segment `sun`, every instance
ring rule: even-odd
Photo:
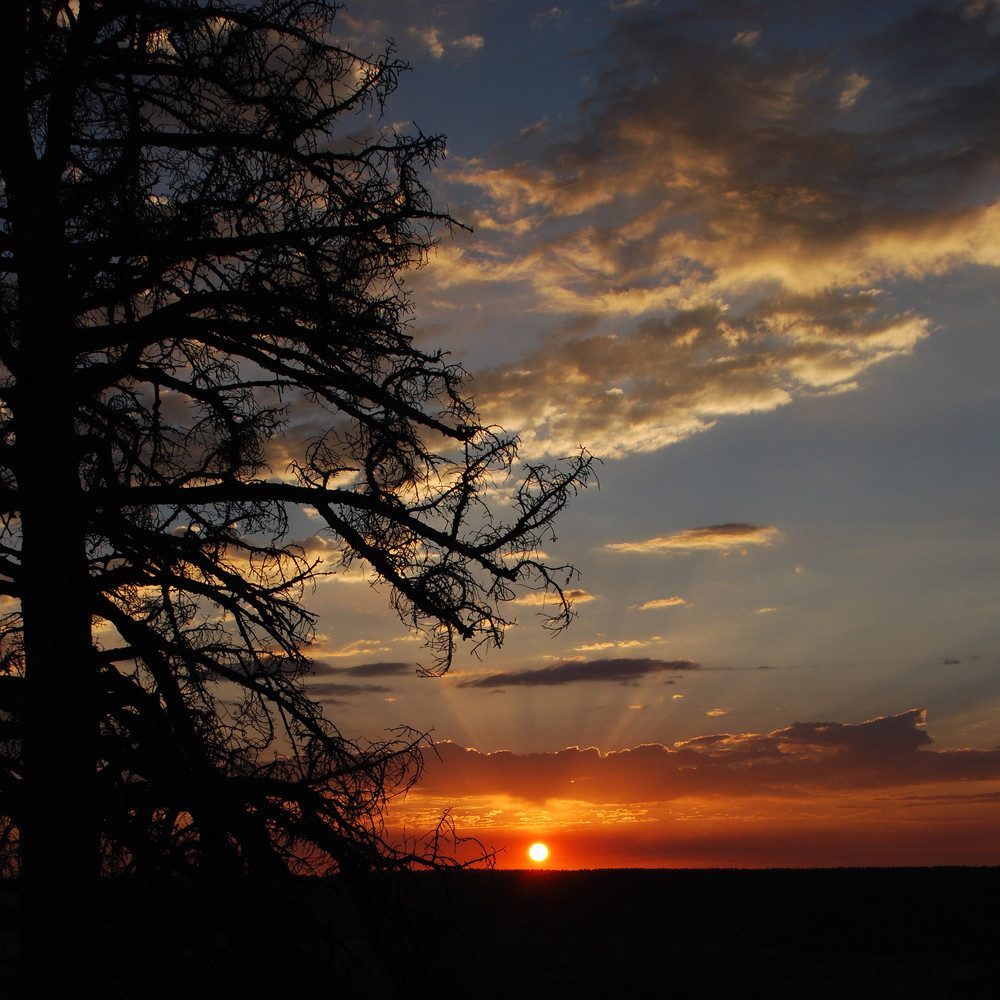
[[[536,862],[543,862],[548,856],[549,852],[547,846],[541,842],[532,844],[528,850],[529,857]]]

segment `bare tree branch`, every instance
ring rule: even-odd
[[[99,871],[335,871],[445,864],[446,820],[423,846],[390,844],[382,828],[383,807],[420,774],[420,735],[406,731],[366,745],[345,738],[306,694],[313,617],[301,605],[302,590],[322,569],[286,540],[289,509],[315,509],[348,564],[361,559],[391,588],[391,602],[404,620],[425,630],[436,657],[431,673],[446,670],[458,641],[499,644],[509,623],[502,606],[523,586],[551,590],[558,607],[548,626],[561,628],[573,613],[563,588],[573,571],[532,557],[566,503],[591,477],[591,458],[583,452],[559,468],[518,465],[516,438],[481,424],[463,389],[462,368],[413,344],[405,271],[422,263],[440,231],[458,224],[434,208],[420,175],[444,153],[441,137],[398,133],[375,118],[404,68],[391,52],[361,56],[338,43],[337,4],[327,0],[25,0],[0,6],[0,592],[12,608],[0,623],[0,848],[7,870],[23,874],[31,961],[47,962],[45,939],[66,940]],[[319,438],[296,440],[295,419],[306,414],[324,422]],[[293,459],[287,468],[271,469],[274,438]],[[40,930],[54,912],[63,913],[66,932]],[[494,500],[497,484],[510,496],[506,508]]]

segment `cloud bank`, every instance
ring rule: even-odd
[[[552,800],[571,800],[594,804],[659,802],[703,796],[805,798],[810,796],[863,790],[867,794],[904,786],[994,780],[1000,777],[1000,750],[931,750],[932,739],[924,732],[924,710],[912,710],[895,716],[878,718],[856,725],[837,723],[799,723],[765,734],[715,734],[671,745],[653,744],[603,754],[596,748],[573,747],[550,753],[516,754],[505,751],[485,753],[449,742],[436,744],[417,791],[429,796],[502,796],[542,803]]]

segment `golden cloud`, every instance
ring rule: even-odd
[[[604,641],[576,646],[574,650],[580,652],[590,652],[609,649],[632,649],[643,648],[650,645],[655,641],[659,641],[662,637],[655,637],[649,640],[631,639],[624,640]]]
[[[526,606],[544,606],[558,603],[556,596],[549,592],[533,592],[511,600],[509,603],[513,605]],[[583,603],[595,600],[595,596],[582,589],[564,590],[564,596],[572,603]]]
[[[637,542],[608,543],[604,548],[621,552],[650,553],[709,551],[729,552],[746,550],[749,546],[768,546],[782,536],[775,527],[735,523],[689,529],[670,536],[659,537]],[[685,603],[678,598],[670,598],[669,603]],[[646,606],[664,606],[654,603]]]
[[[645,610],[656,609],[686,605],[687,602],[682,598],[678,596],[671,596],[673,597],[650,600],[639,606],[639,610]]]

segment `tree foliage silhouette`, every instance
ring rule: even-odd
[[[365,563],[387,584],[399,615],[429,635],[436,671],[446,670],[457,641],[499,643],[508,624],[502,606],[519,585],[551,589],[557,601],[552,628],[568,621],[564,567],[550,567],[532,554],[554,518],[591,472],[586,454],[555,467],[518,465],[516,439],[481,424],[462,390],[463,370],[415,344],[407,332],[406,268],[420,264],[448,216],[433,209],[420,175],[444,152],[441,138],[384,127],[378,114],[404,68],[391,51],[362,57],[337,43],[336,3],[324,0],[25,0],[0,5],[0,493],[0,592],[4,609],[0,687],[7,858],[21,867],[29,909],[82,894],[102,870],[179,871],[209,864],[236,870],[331,870],[412,864],[417,855],[386,844],[379,823],[385,797],[414,777],[420,758],[413,734],[362,746],[343,737],[309,698],[305,683],[313,619],[300,602],[304,585],[325,569],[286,539],[290,508],[311,508],[340,547],[340,564]],[[505,491],[510,501],[502,517],[486,499]]]

